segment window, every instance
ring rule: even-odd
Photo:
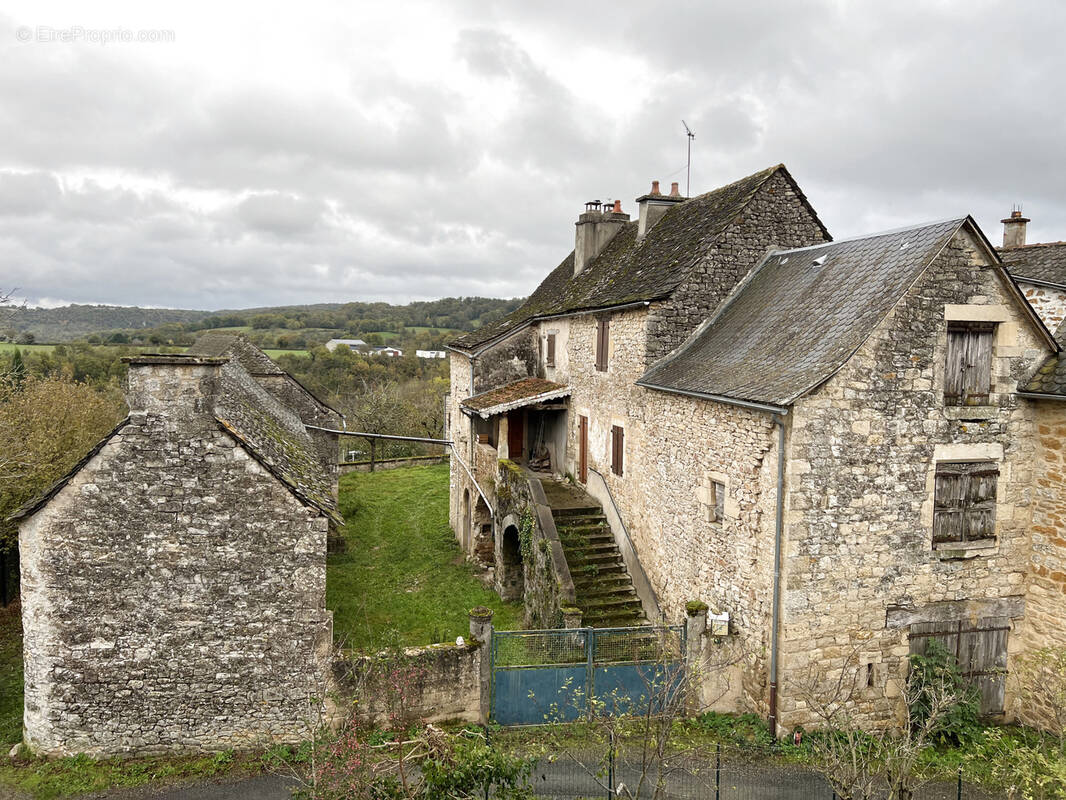
[[[556,346],[556,334],[552,333],[547,335],[546,340],[546,366],[551,367],[555,367]]]
[[[933,546],[994,539],[996,491],[999,470],[996,462],[940,462],[936,466],[933,529]]]
[[[608,360],[609,338],[609,320],[606,316],[598,320],[597,330],[596,351],[596,360],[595,367],[597,371],[607,372]]]
[[[712,480],[710,484],[710,500],[709,509],[711,522],[720,522],[724,521],[724,505],[726,492],[724,484],[720,482]]]
[[[611,427],[611,471],[618,476],[623,476],[624,442],[624,432],[622,427],[616,425]]]
[[[992,346],[995,323],[949,322],[948,332],[944,396],[946,405],[974,406],[988,404],[990,391]]]

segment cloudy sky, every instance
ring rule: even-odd
[[[1066,47],[1066,4],[1058,2],[900,2],[646,2],[467,2],[223,3],[9,2],[0,11],[0,288],[14,287],[32,303],[98,302],[217,309],[288,303],[426,299],[449,295],[524,296],[573,246],[573,224],[586,199],[621,198],[628,212],[653,179],[685,181],[684,118],[695,131],[691,192],[702,192],[778,162],[786,163],[836,238],[971,212],[997,244],[1001,218],[1019,201],[1032,219],[1028,241],[1066,240]]]

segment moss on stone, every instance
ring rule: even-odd
[[[695,616],[700,613],[708,610],[709,606],[704,602],[696,600],[686,602],[686,612],[688,616]]]

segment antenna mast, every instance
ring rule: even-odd
[[[691,197],[690,173],[691,165],[691,153],[692,141],[695,135],[690,129],[686,122],[682,119],[682,123],[686,131],[688,150],[687,156],[686,175],[686,196]]]

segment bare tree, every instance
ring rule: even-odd
[[[946,665],[912,669],[906,679],[901,682],[899,702],[906,715],[901,725],[897,720],[871,720],[859,711],[866,686],[866,667],[859,664],[857,648],[845,661],[835,680],[827,683],[822,672],[812,668],[804,679],[793,683],[797,693],[817,720],[819,730],[809,735],[808,741],[820,770],[841,800],[910,799],[919,782],[914,772],[921,753],[935,741],[950,713],[961,703],[969,702],[971,690],[962,683],[957,672]]]

